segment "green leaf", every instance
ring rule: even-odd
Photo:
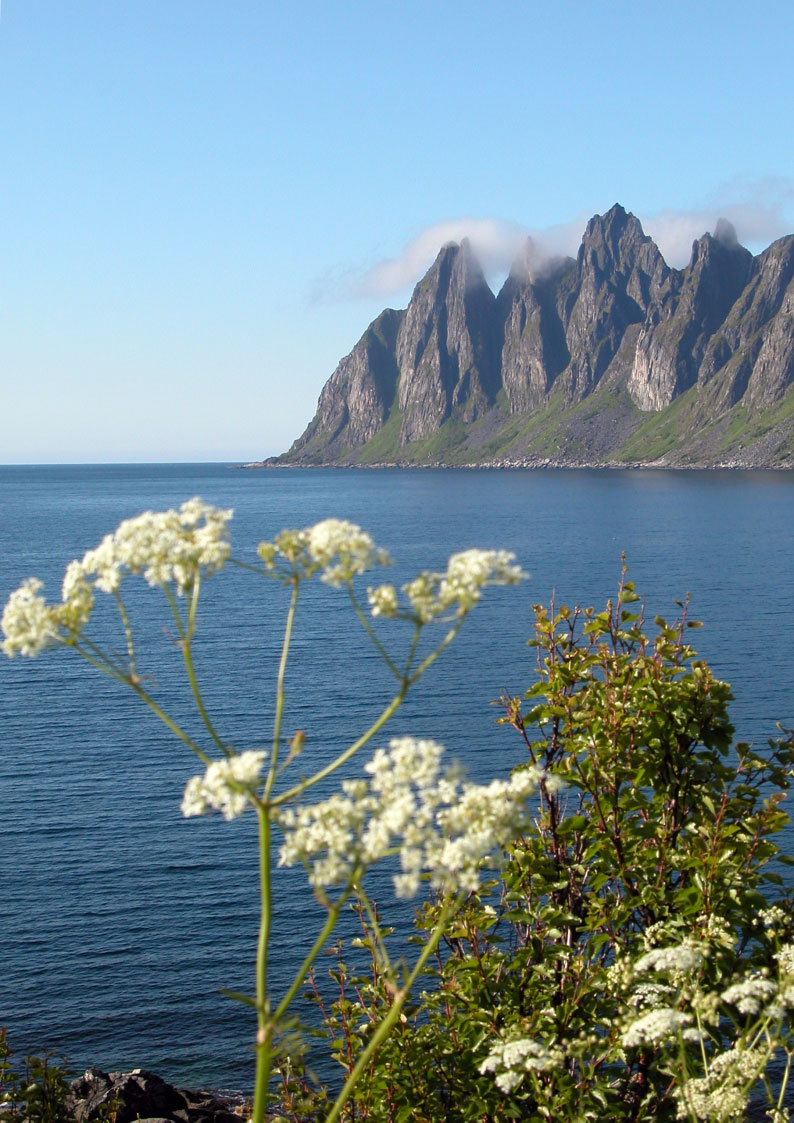
[[[244,1004],[256,1010],[257,1004],[255,998],[240,992],[222,989],[218,992],[223,996]]]

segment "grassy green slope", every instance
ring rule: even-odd
[[[661,464],[671,466],[709,466],[735,463],[742,466],[794,467],[794,386],[769,410],[751,416],[741,403],[727,411],[715,409],[715,394],[695,386],[679,397],[666,409],[657,413],[644,413],[631,403],[623,382],[611,382],[577,403],[568,403],[561,392],[553,393],[542,407],[529,414],[510,414],[502,397],[488,414],[470,424],[453,415],[430,438],[400,445],[401,414],[395,403],[382,429],[369,442],[358,448],[323,448],[322,435],[316,432],[300,454],[280,458],[281,463],[380,465],[466,465],[510,463],[544,463],[580,465]]]

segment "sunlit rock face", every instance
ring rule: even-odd
[[[734,227],[720,219],[714,235],[707,234],[694,243],[690,261],[685,270],[670,273],[656,300],[651,303],[637,342],[634,366],[629,381],[629,392],[640,409],[660,410],[697,381],[701,363],[710,342],[719,329],[750,279],[754,268],[753,256],[737,243]]]
[[[400,450],[455,429],[455,440],[476,451],[485,445],[499,453],[501,433],[511,452],[520,446],[516,419],[554,411],[554,424],[582,436],[574,421],[591,394],[600,404],[608,391],[617,403],[613,420],[601,417],[590,429],[598,435],[594,454],[604,460],[640,422],[637,413],[661,413],[690,389],[699,398],[688,423],[692,432],[741,403],[750,417],[773,407],[794,383],[794,236],[784,237],[756,257],[738,243],[734,228],[723,220],[694,243],[687,267],[671,270],[637,218],[618,205],[588,223],[576,258],[545,259],[528,239],[497,296],[493,295],[468,242],[445,245],[414,291],[406,311],[384,310],[335,370],[321,392],[316,414],[303,434],[279,463],[356,463],[363,449],[369,462],[401,458]],[[443,463],[447,444],[430,441],[428,458]]]
[[[456,408],[464,421],[470,422],[482,415],[493,403],[500,383],[495,344],[495,299],[472,252],[468,240],[459,245],[452,244],[443,248],[429,271],[416,287],[398,333],[396,344],[396,361],[399,374],[398,404],[402,414],[401,441],[405,443],[431,436]]]

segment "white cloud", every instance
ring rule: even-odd
[[[791,207],[794,202],[794,181],[780,177],[771,177],[760,180],[737,179],[720,187],[708,197],[703,206],[693,209],[669,209],[641,218],[644,230],[653,237],[669,264],[678,268],[686,265],[690,258],[692,243],[706,232],[713,232],[719,217],[725,218],[735,226],[739,242],[758,252],[774,240],[792,231]]]
[[[407,242],[400,253],[363,269],[346,268],[318,280],[312,299],[320,300],[356,297],[387,299],[406,295],[429,268],[443,245],[468,238],[488,278],[502,280],[530,237],[533,242],[532,271],[541,271],[544,262],[559,256],[576,256],[589,215],[581,214],[569,222],[542,229],[491,217],[479,218],[468,216],[445,220],[427,226]],[[713,232],[720,216],[734,224],[739,241],[756,252],[792,229],[793,180],[773,177],[761,180],[736,179],[716,190],[701,206],[692,209],[674,208],[639,217],[645,232],[655,240],[668,264],[680,268],[688,263],[693,242],[707,232]]]
[[[399,292],[414,284],[429,268],[442,246],[451,242],[459,243],[465,238],[469,239],[476,256],[487,273],[507,270],[527,237],[528,230],[518,224],[491,218],[463,217],[444,221],[428,226],[408,242],[398,256],[380,261],[368,269],[356,284],[357,294],[368,296],[384,296]]]
[[[581,218],[566,224],[537,231],[521,224],[494,218],[463,217],[439,222],[425,228],[407,243],[397,256],[379,261],[354,278],[347,274],[347,293],[361,297],[388,297],[405,292],[421,278],[435,259],[442,246],[468,238],[485,274],[490,277],[505,275],[524,247],[529,236],[534,243],[533,266],[537,269],[545,259],[577,252],[586,220]]]

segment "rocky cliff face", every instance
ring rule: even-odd
[[[794,334],[794,236],[781,239],[755,258],[738,243],[734,229],[725,221],[694,243],[689,264],[682,270],[670,269],[636,218],[617,205],[588,223],[577,258],[543,261],[528,241],[496,298],[490,290],[468,243],[446,245],[416,288],[405,312],[384,311],[324,385],[313,421],[280,463],[422,462],[422,441],[455,431],[447,460],[470,462],[532,453],[542,429],[548,450],[574,460],[566,450],[576,445],[578,461],[602,462],[643,445],[631,435],[648,429],[643,416],[663,413],[687,394],[689,426],[676,447],[701,447],[699,432],[726,417],[722,428],[735,434],[739,406],[743,421],[772,409],[782,414],[784,445],[790,411],[794,444]],[[595,417],[589,437],[578,420]],[[793,410],[780,406],[791,397]]]
[[[468,240],[459,245],[448,245],[442,249],[430,271],[416,287],[397,336],[398,404],[402,412],[401,441],[406,443],[432,435],[455,410],[466,421],[477,420],[493,403],[500,383],[494,345],[495,311],[496,300],[474,258]]]

